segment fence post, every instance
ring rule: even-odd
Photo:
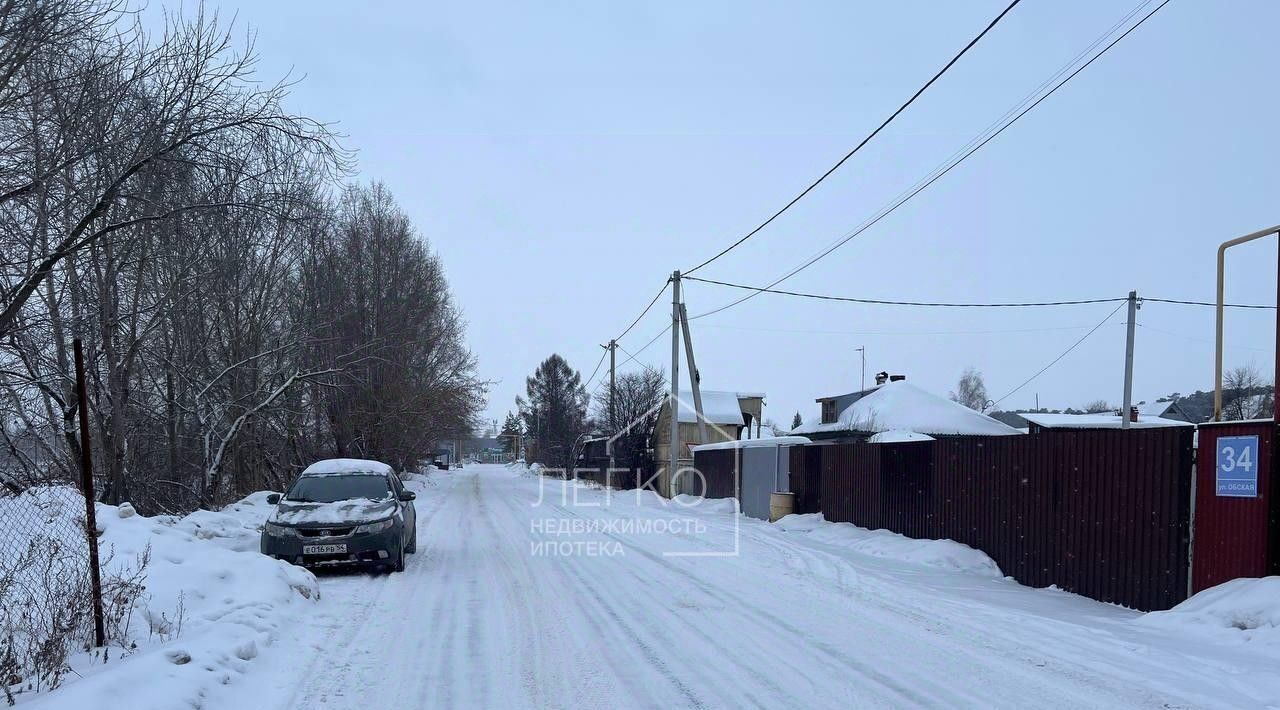
[[[82,476],[81,487],[86,507],[85,530],[89,553],[89,566],[94,622],[95,646],[100,647],[105,645],[104,617],[99,563],[96,520],[96,499],[92,472],[91,449],[89,434],[87,389],[81,339],[75,338],[73,342],[76,369]]]

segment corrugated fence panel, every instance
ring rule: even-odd
[[[886,528],[912,537],[952,539],[985,551],[1008,574],[1031,586],[1055,585],[1096,598],[1142,609],[1167,609],[1186,597],[1191,473],[1191,427],[1148,429],[1051,431],[1027,436],[953,438],[924,443],[793,447],[792,471],[821,469],[818,508],[828,520],[850,522],[869,528]]]
[[[694,452],[694,467],[705,482],[704,496],[710,498],[722,498],[735,497],[739,486],[738,477],[741,465],[740,449],[713,449]],[[682,485],[682,489],[697,494],[702,485],[698,483],[687,489]],[[685,472],[680,474],[682,478],[686,476],[696,477],[692,472]]]
[[[1201,426],[1196,471],[1195,546],[1193,564],[1193,588],[1198,591],[1238,577],[1257,577],[1280,573],[1277,568],[1276,529],[1280,524],[1280,491],[1275,490],[1276,480],[1273,441],[1276,432],[1274,423],[1267,421],[1214,424]],[[1217,495],[1216,486],[1218,438],[1257,435],[1259,444],[1257,467],[1258,497],[1229,497]]]

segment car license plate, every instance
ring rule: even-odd
[[[344,542],[343,544],[329,544],[303,545],[303,553],[308,555],[319,554],[334,554],[347,552],[347,546]]]

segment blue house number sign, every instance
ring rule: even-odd
[[[1258,497],[1258,435],[1247,436],[1221,437],[1217,441],[1216,495],[1220,497]]]

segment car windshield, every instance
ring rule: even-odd
[[[299,479],[290,490],[286,499],[292,501],[326,503],[355,499],[368,499],[379,500],[391,497],[391,490],[386,477],[379,475],[354,473],[346,475],[305,476]]]

